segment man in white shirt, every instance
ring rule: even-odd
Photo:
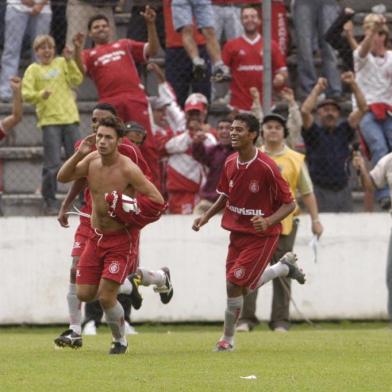
[[[364,116],[360,124],[361,132],[370,151],[373,165],[376,165],[379,160],[391,151],[392,143],[392,51],[387,49],[387,44],[389,40],[389,30],[383,15],[368,14],[364,20],[364,27],[365,37],[358,48],[353,53],[356,80],[364,95],[370,110]],[[380,205],[384,209],[389,209],[390,205],[390,199],[387,187],[376,192],[376,197]]]
[[[12,93],[9,83],[11,77],[18,74],[19,63],[21,50],[24,36],[28,32],[31,43],[33,42],[36,36],[49,33],[52,13],[49,0],[7,0],[7,5],[5,19],[4,48],[1,60],[0,89],[0,100],[5,101],[11,101]]]

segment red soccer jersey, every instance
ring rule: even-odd
[[[253,227],[251,220],[252,216],[261,216],[268,217],[278,210],[281,205],[291,203],[293,199],[288,185],[281,175],[278,167],[274,161],[261,151],[257,150],[255,157],[250,161],[246,163],[240,163],[238,159],[238,153],[231,154],[226,160],[217,189],[218,193],[226,195],[228,198],[222,219],[222,227],[227,230],[234,232],[239,232],[257,235],[261,237],[273,235],[279,235],[281,231],[281,224],[273,225],[264,232],[257,233]]]
[[[239,37],[228,41],[224,46],[222,54],[222,58],[226,65],[230,67],[232,76],[230,87],[231,95],[230,105],[235,108],[247,111],[251,111],[252,99],[249,89],[256,86],[262,98],[263,82],[263,42],[260,34],[253,42],[244,36]],[[273,74],[286,68],[286,62],[276,42],[272,41],[272,70]]]
[[[145,57],[144,52],[146,43],[126,39],[122,39],[117,41],[90,49],[86,49],[82,52],[84,64],[88,74],[94,82],[97,88],[100,100],[105,98],[122,94],[132,95],[135,101],[147,102],[145,92],[134,63],[141,63],[145,61]]]

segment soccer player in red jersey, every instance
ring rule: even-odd
[[[155,25],[156,13],[148,5],[143,15],[148,29],[148,43],[125,39],[110,42],[111,28],[107,18],[103,15],[96,15],[89,20],[88,26],[89,36],[94,43],[94,48],[82,50],[84,36],[78,33],[74,38],[75,55],[79,68],[93,80],[97,88],[100,102],[107,102],[115,107],[118,115],[124,122],[135,121],[142,125],[147,131],[146,141],[141,148],[144,157],[151,169],[154,183],[159,185],[159,171],[158,162],[159,156],[152,132],[148,109],[147,97],[137,71],[136,64],[144,63],[148,58],[155,55],[159,48],[159,41]]]
[[[240,114],[235,117],[231,127],[230,132],[232,146],[237,152],[227,157],[217,190],[220,195],[217,201],[202,215],[194,220],[192,229],[197,231],[204,225],[216,214],[224,208],[222,220],[222,227],[231,232],[230,241],[226,263],[227,303],[224,322],[224,333],[216,346],[215,351],[232,351],[234,347],[234,339],[235,327],[242,309],[244,297],[250,290],[254,290],[270,280],[280,276],[287,276],[295,279],[300,283],[304,283],[305,277],[301,270],[296,266],[296,256],[289,252],[275,265],[267,267],[275,250],[281,230],[280,222],[294,210],[296,205],[287,183],[281,175],[279,169],[273,160],[256,148],[255,143],[259,134],[260,123],[252,114]]]

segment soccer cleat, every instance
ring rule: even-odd
[[[110,347],[109,354],[124,354],[128,352],[128,346],[125,346],[123,345],[119,342],[112,342],[111,349]]]
[[[231,352],[234,350],[234,346],[227,341],[225,340],[221,340],[219,341],[218,341],[213,351],[216,352]]]
[[[81,348],[82,346],[82,336],[79,334],[75,333],[72,329],[67,329],[69,330],[64,331],[59,337],[54,340],[55,345],[62,348],[65,347],[69,347],[75,349]]]
[[[279,261],[284,264],[288,266],[289,270],[289,272],[287,276],[288,277],[292,279],[297,280],[298,283],[303,284],[305,283],[305,275],[301,269],[298,266],[296,262],[297,258],[295,254],[291,252],[287,252]]]
[[[205,79],[207,75],[207,66],[205,63],[201,63],[199,64],[194,64],[193,67],[192,72],[193,80],[196,81],[200,81]]]
[[[170,271],[168,267],[162,267],[161,269],[165,274],[165,284],[159,287],[154,287],[154,291],[159,293],[161,301],[164,304],[168,304],[172,298],[174,293],[173,287],[171,281],[170,275]]]
[[[143,299],[138,289],[141,283],[141,279],[139,275],[136,273],[132,273],[132,274],[127,277],[127,278],[130,282],[132,285],[132,291],[130,295],[129,296],[131,303],[132,307],[136,310],[140,309]]]

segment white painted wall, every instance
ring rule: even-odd
[[[295,250],[308,277],[307,283],[303,286],[293,283],[293,295],[301,314],[312,319],[378,319],[387,317],[385,275],[387,247],[390,228],[389,214],[322,214],[325,233],[320,243],[318,263],[314,263],[308,243],[311,236],[308,216],[302,217]],[[140,310],[133,313],[133,321],[211,321],[222,320],[225,303],[225,285],[224,264],[229,233],[220,228],[219,216],[213,220],[198,233],[191,231],[192,216],[165,216],[160,221],[145,228],[142,235],[141,259],[143,266],[155,269],[167,264],[171,269],[175,293],[171,304],[163,306],[151,288],[142,288],[144,303]],[[54,218],[32,218],[10,217],[0,219],[0,262],[2,281],[0,288],[0,324],[29,323],[41,324],[67,322],[66,298],[73,233],[77,225],[77,219],[71,221],[71,229],[62,229]],[[260,290],[258,306],[258,317],[268,320],[271,298],[271,285],[267,285]],[[301,315],[292,308],[293,319],[302,319]]]

